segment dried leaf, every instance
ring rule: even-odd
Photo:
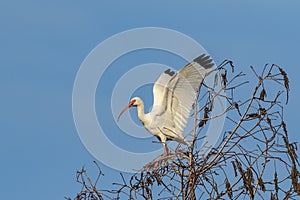
[[[200,121],[198,125],[199,128],[204,126],[206,124],[206,120],[200,120]]]
[[[246,172],[249,183],[249,184],[254,182],[253,174],[251,168],[247,168],[247,171]]]
[[[221,74],[222,82],[224,87],[226,88],[228,80],[227,82],[227,76],[226,72],[223,74]]]
[[[282,68],[278,67],[280,72],[284,79],[284,83],[286,90],[287,94],[286,103],[287,105],[289,98],[289,93],[290,89],[289,84],[289,80],[287,74]]]
[[[298,188],[298,177],[299,173],[296,167],[296,165],[293,165],[292,168],[291,174],[292,184],[295,192],[297,192]]]
[[[261,190],[264,192],[266,191],[265,185],[261,177],[259,177],[258,180],[258,185],[259,185]]]
[[[227,178],[225,180],[226,191],[230,199],[232,199],[232,190],[231,185]]]
[[[262,90],[260,93],[259,99],[263,101],[264,101],[264,100],[267,95],[266,96],[266,91],[267,90],[263,89]]]
[[[274,181],[276,194],[278,194],[279,187],[278,182],[278,176],[276,171],[275,170],[274,177]]]
[[[237,102],[233,102],[232,104],[237,110],[240,116],[242,116],[241,112],[240,111],[239,106]]]
[[[201,127],[205,125],[209,118],[209,115],[208,114],[212,111],[207,107],[205,107],[204,110],[204,114],[203,119],[199,122],[198,127]]]
[[[271,191],[270,200],[277,200],[277,199],[273,193]]]
[[[248,116],[246,117],[253,118],[260,118],[260,114],[256,113],[251,113],[246,115]]]
[[[205,107],[204,112],[204,118],[209,118],[209,115],[208,114],[210,113],[210,109],[207,107]]]
[[[241,164],[237,159],[236,161],[236,165],[241,175],[245,174],[244,173],[243,169],[242,168]]]
[[[270,118],[268,116],[267,118],[267,122],[270,126],[271,128],[272,126],[272,122]]]
[[[267,114],[267,110],[264,108],[259,108],[260,114],[261,115],[266,115]]]
[[[237,168],[234,162],[235,161],[231,161],[232,164],[234,169],[235,177],[239,176],[237,174]]]
[[[234,68],[233,61],[228,60],[229,65],[230,64],[232,71],[233,74],[234,72]]]

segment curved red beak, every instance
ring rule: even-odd
[[[135,100],[132,100],[128,105],[123,108],[118,116],[117,120],[118,122],[120,118],[123,113],[128,109],[133,106],[135,105],[133,105],[135,102]]]

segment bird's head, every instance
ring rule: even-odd
[[[133,97],[130,101],[129,105],[130,103],[132,108],[133,105],[134,107],[138,106],[142,104],[142,99],[138,97]]]
[[[138,97],[135,97],[131,99],[128,105],[124,107],[118,116],[117,120],[118,122],[121,116],[125,111],[131,107],[136,107],[142,104],[142,100]]]

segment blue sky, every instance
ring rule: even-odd
[[[286,109],[286,117],[290,138],[299,142],[297,118],[299,112],[298,101],[300,94],[298,87],[300,83],[299,75],[300,29],[300,3],[295,1],[253,1],[249,3],[234,1],[219,2],[215,1],[192,1],[175,3],[171,0],[146,2],[140,1],[73,1],[69,0],[61,1],[27,1],[5,0],[0,2],[0,89],[1,93],[0,118],[1,139],[0,144],[1,164],[0,169],[2,173],[0,186],[2,193],[0,198],[7,199],[12,198],[39,199],[61,199],[65,196],[72,196],[81,189],[75,182],[75,172],[84,165],[93,171],[92,157],[81,142],[76,131],[72,115],[72,96],[73,84],[80,65],[89,52],[102,41],[115,34],[129,29],[150,26],[169,28],[179,31],[195,39],[212,55],[217,64],[226,59],[231,59],[241,68],[247,71],[250,64],[260,69],[265,63],[275,63],[283,67],[287,72],[290,78],[291,90],[290,102]],[[104,180],[119,180],[118,172],[102,165],[106,176]],[[137,58],[132,54],[126,63],[129,67]],[[139,58],[140,63],[152,61],[144,55]]]

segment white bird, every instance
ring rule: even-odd
[[[169,155],[169,151],[166,142],[168,140],[172,140],[189,145],[189,143],[183,136],[183,132],[187,122],[200,85],[203,80],[209,73],[214,65],[209,55],[203,54],[182,68],[179,72],[175,73],[169,69],[162,73],[155,83],[153,88],[154,102],[151,112],[144,114],[144,104],[142,99],[138,97],[132,98],[127,106],[123,108],[118,117],[117,121],[127,109],[131,107],[137,107],[138,117],[144,126],[146,130],[158,138],[164,147],[164,152],[162,156],[164,157]]]

